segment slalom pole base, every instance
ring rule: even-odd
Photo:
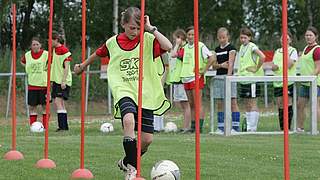
[[[81,169],[81,168],[76,170],[72,173],[71,178],[74,179],[93,179],[94,177],[92,173],[91,174],[90,170],[86,169]]]
[[[49,159],[42,159],[40,160],[36,163],[36,167],[42,169],[51,169],[56,167],[56,166],[55,162]]]
[[[132,180],[146,180],[142,177],[137,177]]]
[[[4,155],[4,159],[7,160],[20,160],[24,159],[24,158],[23,154],[18,151],[14,150],[12,150],[8,152]]]

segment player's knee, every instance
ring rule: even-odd
[[[149,138],[145,138],[143,141],[143,143],[146,149],[147,149],[149,145],[153,142],[153,138],[151,137],[147,137]]]

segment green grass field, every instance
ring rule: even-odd
[[[205,133],[201,135],[201,179],[283,179],[283,135],[247,135],[227,137],[215,135],[209,135],[209,121],[206,121]],[[23,102],[20,98],[17,112],[18,116],[17,149],[23,153],[25,157],[24,161],[11,162],[0,159],[0,179],[19,179],[23,180],[34,179],[69,179],[72,172],[79,167],[79,155],[80,127],[78,114],[79,110],[78,103],[69,103],[67,108],[71,119],[70,124],[71,128],[70,132],[60,133],[54,132],[56,125],[55,114],[51,120],[49,157],[56,162],[58,168],[50,170],[36,169],[34,164],[43,157],[43,145],[44,141],[43,134],[30,133],[23,107]],[[122,172],[118,170],[116,163],[123,155],[122,145],[121,126],[119,121],[113,122],[116,130],[110,134],[103,134],[99,132],[100,125],[104,122],[113,120],[110,116],[104,116],[106,103],[94,103],[89,105],[89,111],[86,126],[86,143],[85,166],[92,171],[96,179],[118,180],[123,178]],[[183,180],[195,179],[194,144],[194,134],[169,134],[161,133],[155,135],[154,142],[151,146],[148,153],[143,157],[142,166],[142,174],[146,179],[150,179],[150,170],[157,161],[167,159],[174,161],[180,168]],[[320,156],[320,136],[312,136],[304,134],[295,134],[290,136],[291,179],[320,179],[320,169],[317,164]],[[3,156],[11,147],[10,116],[8,120],[0,119],[0,155]],[[276,114],[272,115],[260,117],[258,131],[274,131],[279,129]],[[182,116],[179,109],[174,108],[166,115],[166,119],[181,125]],[[267,110],[261,109],[265,112],[275,112],[274,106]],[[309,122],[306,120],[305,128],[309,130]],[[4,112],[0,112],[0,116],[4,117]],[[1,109],[4,109],[4,104],[0,104]]]
[[[275,179],[283,179],[283,135],[247,135],[226,137],[204,133],[201,136],[201,179],[207,180],[220,179],[264,179],[268,180]],[[43,157],[43,149],[44,139],[43,134],[36,134],[29,132],[27,121],[20,117],[17,132],[17,149],[24,154],[25,159],[21,161],[7,161],[2,158],[0,160],[0,179],[13,180],[45,180],[49,179],[60,180],[70,179],[71,174],[75,169],[79,168],[79,157],[80,125],[77,119],[70,122],[71,128],[70,132],[58,133],[54,132],[56,124],[53,117],[49,134],[49,158],[56,162],[57,168],[49,170],[35,168],[35,163]],[[117,169],[116,163],[123,155],[121,129],[121,125],[119,121],[113,122],[116,130],[110,134],[102,134],[99,130],[101,121],[91,120],[86,124],[85,167],[91,170],[97,180],[118,180],[123,179],[123,173]],[[191,180],[195,179],[195,163],[194,159],[195,151],[195,145],[194,134],[172,134],[161,133],[155,135],[153,144],[151,145],[148,153],[142,158],[142,174],[146,179],[150,179],[150,171],[152,167],[157,161],[167,159],[174,161],[180,168],[182,180]],[[312,136],[304,134],[295,134],[290,136],[291,179],[302,180],[320,179],[320,169],[319,164],[320,160],[320,136]],[[11,148],[11,133],[10,122],[2,119],[0,129],[0,143],[2,146],[0,150],[1,157]],[[269,129],[277,126],[276,120],[270,122],[270,118],[262,118],[258,128],[263,129]],[[207,133],[209,129],[209,125],[207,121],[206,127]],[[105,116],[99,120],[107,120]],[[178,124],[182,122],[176,120]]]

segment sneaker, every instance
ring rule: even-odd
[[[299,133],[303,133],[304,131],[304,129],[302,128],[297,128],[297,132]]]
[[[216,134],[221,135],[225,134],[223,133],[225,132],[220,129],[217,129],[216,132]]]
[[[132,180],[136,178],[137,171],[135,167],[134,167],[129,164],[127,164],[127,171],[125,173],[125,180]]]

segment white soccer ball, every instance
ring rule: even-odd
[[[103,123],[100,128],[100,131],[104,133],[109,133],[114,131],[114,128],[112,124],[110,123]]]
[[[40,133],[44,131],[44,127],[42,123],[40,122],[36,122],[32,123],[32,124],[30,128],[30,130],[31,132]]]
[[[180,180],[180,171],[178,166],[173,162],[169,160],[163,160],[158,162],[153,166],[153,167],[151,171],[151,179],[154,180]]]
[[[164,129],[166,133],[167,132],[176,132],[177,130],[178,129],[176,124],[172,122],[167,122]]]

